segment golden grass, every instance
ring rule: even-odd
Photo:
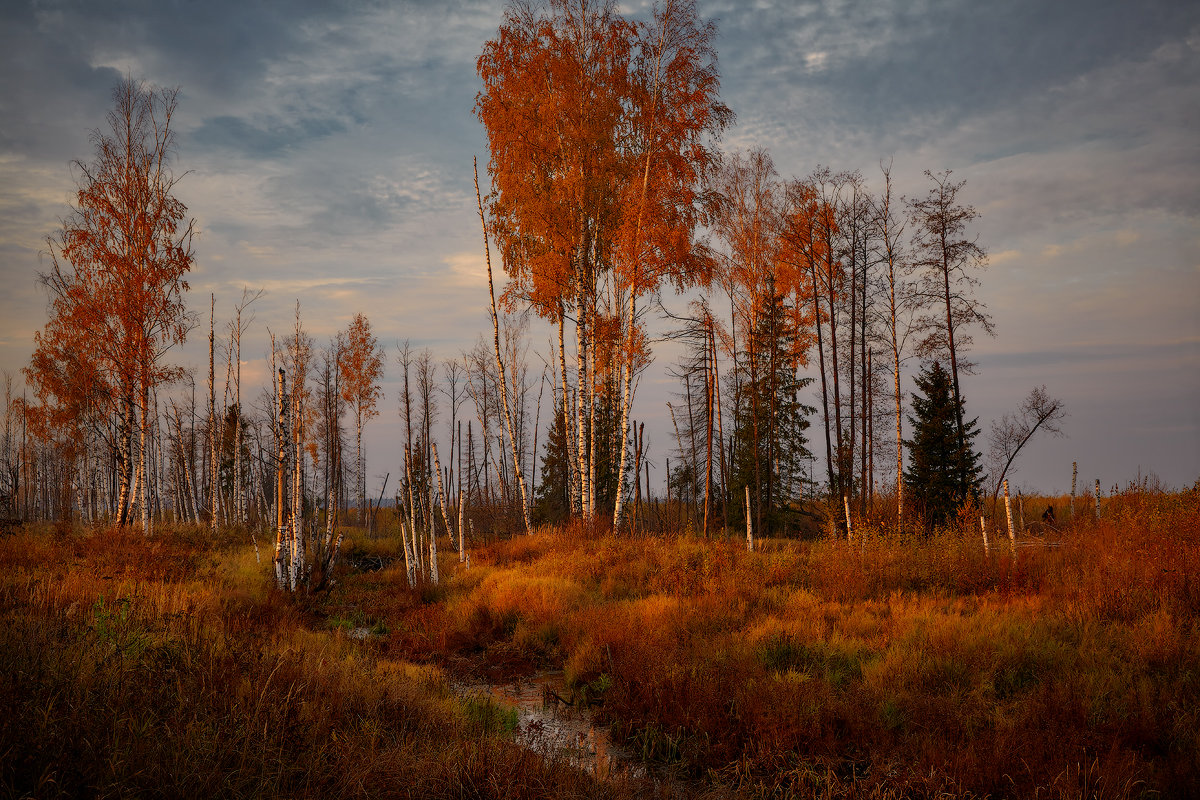
[[[442,670],[388,658],[339,631],[321,631],[302,606],[270,589],[268,565],[258,565],[249,546],[209,542],[189,531],[166,532],[150,539],[117,530],[96,530],[81,534],[35,530],[0,539],[0,796],[17,797],[436,797],[603,797],[609,790],[565,764],[547,763],[492,733],[486,720],[472,719],[449,692]],[[646,786],[616,784],[623,795],[652,791]]]
[[[1029,498],[1026,511],[1052,501],[1063,524],[1010,553],[1007,537],[993,534],[991,553],[984,553],[975,513],[932,537],[898,537],[879,524],[860,523],[855,541],[761,540],[759,552],[747,553],[743,541],[680,536],[618,537],[580,528],[552,529],[480,545],[467,572],[443,542],[440,586],[407,589],[398,538],[385,527],[378,539],[350,535],[345,550],[391,564],[368,572],[341,566],[329,595],[285,597],[271,588],[269,564],[256,562],[245,531],[175,530],[146,540],[137,533],[36,528],[0,540],[0,796],[320,796],[605,797],[694,795],[776,797],[1179,797],[1200,795],[1200,488],[1170,494],[1141,485],[1104,501],[1100,520],[1083,499],[1068,520],[1066,498]],[[503,738],[504,715],[464,708],[447,689],[447,671],[508,673],[565,668],[569,685],[601,702],[600,712],[627,748],[674,771],[685,783],[597,782],[564,764],[547,763]],[[364,644],[346,635],[355,626],[382,633]]]
[[[565,667],[569,680],[583,686],[607,675],[603,709],[628,745],[724,788],[753,793],[961,794],[1058,797],[1180,796],[1200,790],[1200,582],[1200,490],[1166,493],[1136,488],[1105,501],[1100,521],[1081,500],[1076,518],[1040,538],[1024,534],[1014,556],[1005,535],[985,555],[976,522],[926,538],[899,537],[864,527],[856,541],[765,541],[761,552],[746,553],[743,541],[672,537],[620,538],[550,530],[489,545],[475,555],[476,569],[453,578],[438,601],[388,621],[401,632],[388,643],[400,655],[453,659],[461,656],[511,669]]]

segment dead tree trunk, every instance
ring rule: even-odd
[[[487,268],[490,302],[490,309],[493,326],[493,349],[499,377],[501,399],[508,436],[512,460],[519,487],[521,508],[524,526],[527,533],[533,532],[527,490],[522,467],[516,449],[516,433],[513,414],[509,402],[506,372],[500,349],[499,326],[490,258],[490,251],[478,182],[477,163],[475,169],[475,184],[479,213],[485,241],[485,257]],[[436,564],[434,570],[436,575]]]

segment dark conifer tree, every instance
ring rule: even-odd
[[[973,443],[978,433],[977,418],[964,423],[964,439],[959,439],[957,421],[961,417],[961,398],[956,410],[951,376],[937,360],[925,366],[915,380],[920,393],[913,396],[913,415],[908,417],[913,437],[903,442],[909,451],[909,467],[904,476],[906,496],[911,498],[917,511],[923,514],[927,529],[944,524],[967,500],[977,498],[982,479],[979,453],[974,450]]]
[[[569,460],[571,455],[565,429],[562,402],[560,398],[555,404],[554,420],[548,431],[539,471],[540,482],[535,491],[534,519],[541,523],[557,523],[566,519],[570,512]]]
[[[735,403],[730,498],[733,525],[744,526],[744,507],[739,501],[746,486],[751,488],[752,502],[762,503],[763,517],[756,525],[763,531],[786,527],[785,507],[802,493],[803,471],[810,457],[806,433],[810,416],[817,410],[798,401],[801,392],[813,379],[798,376],[794,330],[785,297],[773,293],[765,299],[763,311],[750,335],[754,345],[746,350],[731,382],[740,396]]]

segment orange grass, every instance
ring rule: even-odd
[[[992,552],[984,554],[977,523],[922,539],[898,538],[864,527],[856,541],[764,541],[760,552],[747,553],[743,541],[679,537],[621,538],[550,529],[487,546],[474,554],[475,568],[463,573],[449,555],[442,575],[455,574],[433,603],[416,604],[388,619],[388,646],[398,656],[491,664],[509,669],[562,668],[577,687],[604,685],[603,710],[628,747],[721,787],[751,794],[962,795],[1065,797],[1186,796],[1200,791],[1200,486],[1175,494],[1135,488],[1105,501],[1099,521],[1084,500],[1075,519],[1038,537],[1022,534],[1014,558],[1006,535],[992,534]],[[360,592],[355,602],[370,607],[372,593]],[[1062,520],[1067,499],[1055,502]]]
[[[975,512],[931,538],[896,537],[870,521],[857,521],[855,541],[760,540],[759,552],[747,553],[743,540],[669,536],[620,538],[575,526],[481,544],[467,572],[443,541],[440,586],[407,589],[396,533],[349,537],[345,549],[364,569],[343,563],[329,595],[284,597],[270,587],[270,565],[256,563],[245,532],[179,528],[148,539],[127,531],[32,528],[0,540],[0,796],[575,797],[678,796],[1135,798],[1196,796],[1200,781],[1200,485],[1174,494],[1139,485],[1104,501],[1099,521],[1086,497],[1068,520],[1066,498],[1054,498],[1062,530],[1023,534],[1014,557],[1006,536],[993,531],[991,553],[984,553]],[[506,674],[561,667],[580,699],[595,700],[625,746],[688,781],[598,783],[564,763],[548,763],[501,737],[487,715],[471,716],[449,693],[443,671]],[[344,635],[346,627],[368,627],[380,635],[363,644]],[[1029,497],[1025,510],[1040,509],[1051,499]]]
[[[150,539],[116,529],[76,533],[36,529],[0,538],[0,797],[571,797],[592,798],[654,794],[652,787],[627,781],[602,786],[566,764],[548,763],[497,735],[486,720],[472,719],[450,693],[441,670],[390,659],[337,631],[322,631],[302,605],[269,589],[268,565],[258,565],[243,536],[231,533],[215,544],[204,531],[168,531]]]

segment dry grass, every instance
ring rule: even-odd
[[[0,540],[0,794],[8,796],[314,796],[610,797],[687,794],[768,797],[971,797],[1116,798],[1196,796],[1200,789],[1200,487],[1170,494],[1142,486],[1105,500],[1101,520],[1081,501],[1076,519],[1065,520],[1066,498],[1052,499],[1064,525],[1012,553],[1002,537],[984,554],[976,516],[931,538],[896,538],[867,521],[854,542],[767,540],[752,554],[741,541],[674,536],[618,538],[578,528],[546,530],[480,546],[468,573],[444,545],[441,586],[407,590],[395,534],[347,541],[363,569],[343,567],[329,596],[284,598],[270,588],[267,564],[257,564],[242,531],[212,542],[205,531],[179,530],[147,540],[134,533],[32,529]],[[526,672],[563,667],[572,686],[594,699],[627,747],[687,778],[687,782],[600,784],[563,764],[548,764],[497,735],[487,715],[470,715],[447,691],[444,671]],[[347,638],[344,628],[366,626],[381,634],[365,644]]]
[[[61,530],[29,530],[0,541],[0,797],[603,797],[608,790],[568,766],[543,762],[470,717],[448,691],[441,670],[389,659],[338,631],[314,630],[313,620],[296,603],[275,593],[247,545],[211,541],[200,531],[173,531],[151,539],[110,529],[74,534]],[[649,787],[617,785],[622,794],[650,793]]]
[[[1026,535],[1013,556],[1006,535],[984,554],[977,523],[922,539],[897,539],[870,528],[854,542],[766,541],[762,552],[746,553],[743,542],[677,537],[625,539],[551,530],[490,545],[475,555],[476,568],[455,578],[436,601],[388,619],[396,654],[452,659],[461,656],[503,669],[562,667],[577,686],[592,686],[604,674],[604,710],[630,747],[685,772],[749,794],[963,795],[1072,797],[1186,796],[1200,791],[1200,569],[1200,489],[1168,494],[1134,488],[1106,501],[1100,521],[1083,502],[1078,517],[1040,539]]]

